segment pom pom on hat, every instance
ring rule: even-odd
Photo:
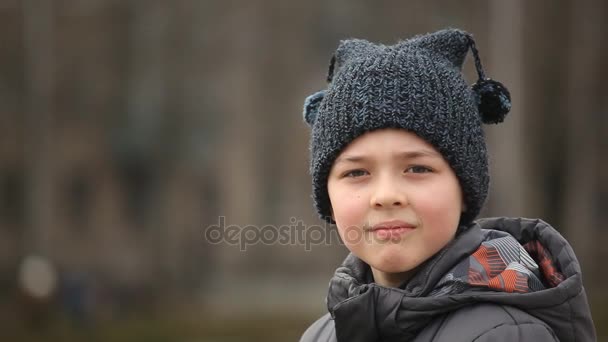
[[[501,83],[486,77],[483,69],[475,43],[471,35],[467,35],[469,43],[475,62],[475,64],[479,79],[472,87],[476,98],[479,113],[484,124],[497,124],[503,122],[511,107],[511,98],[508,89]]]
[[[307,97],[304,104],[303,115],[304,120],[311,128],[316,120],[321,102],[325,96],[327,90],[321,90]],[[326,78],[328,83],[332,81],[333,78],[334,68],[336,62],[336,58],[335,53],[331,58],[327,76]]]
[[[321,90],[307,97],[304,104],[303,117],[306,123],[311,126],[313,125],[316,119],[318,112],[320,104],[324,97],[326,92],[325,90]]]
[[[497,124],[502,122],[511,108],[511,98],[508,90],[502,83],[489,79],[481,79],[473,85],[472,88],[475,94],[478,105],[478,110],[484,124]]]

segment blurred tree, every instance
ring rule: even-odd
[[[35,1],[31,0],[24,0],[22,4],[25,59],[24,71],[27,87],[27,96],[25,113],[27,118],[25,128],[29,137],[26,141],[26,154],[27,176],[26,184],[27,222],[25,226],[27,230],[24,253],[40,253],[47,256],[49,252],[49,238],[53,220],[53,179],[55,175],[52,155],[54,103],[53,99],[55,87],[54,65],[55,61],[54,43],[54,24],[55,12],[52,0]]]
[[[596,237],[600,233],[599,229],[604,221],[600,221],[600,212],[596,203],[600,200],[598,191],[600,184],[599,166],[602,154],[600,150],[600,134],[604,134],[597,129],[602,111],[602,99],[608,92],[600,92],[605,82],[600,78],[603,60],[597,46],[606,42],[606,33],[601,30],[605,24],[606,2],[599,0],[584,0],[571,3],[568,19],[570,30],[568,37],[569,47],[564,53],[568,61],[568,67],[565,71],[568,80],[565,107],[568,113],[564,123],[566,128],[563,133],[566,144],[564,151],[565,158],[563,183],[558,185],[564,187],[563,197],[560,199],[562,210],[560,219],[572,243],[576,249],[577,255],[583,266],[590,288],[597,283],[598,268],[594,267],[598,249]],[[608,179],[604,174],[603,181],[607,183]]]

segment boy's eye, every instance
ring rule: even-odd
[[[353,170],[349,171],[344,174],[344,177],[353,177],[351,178],[360,177],[365,175],[368,173],[364,170],[358,169],[357,170]]]
[[[415,165],[410,167],[405,170],[406,172],[417,173],[425,173],[432,172],[432,169],[428,168],[429,167],[419,165]]]

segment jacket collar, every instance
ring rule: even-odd
[[[334,320],[338,341],[400,341],[412,339],[435,317],[478,302],[491,302],[500,305],[511,305],[533,314],[550,325],[557,335],[567,340],[583,340],[593,335],[594,330],[586,297],[582,287],[580,266],[568,242],[554,229],[543,221],[518,218],[494,218],[479,220],[473,223],[436,255],[425,263],[411,280],[400,288],[387,288],[373,283],[369,266],[351,254],[337,270],[331,280],[327,300],[328,309]],[[505,293],[485,290],[472,292],[449,293],[437,296],[435,290],[446,274],[462,261],[470,257],[488,237],[502,232],[512,235],[521,245],[537,240],[552,255],[552,260],[565,278],[556,286],[535,292],[520,294]],[[564,321],[573,323],[564,326]]]
[[[405,321],[399,319],[402,306],[406,298],[420,298],[429,294],[443,275],[459,261],[471,254],[479,245],[483,238],[479,225],[473,224],[431,259],[427,261],[410,281],[401,288],[388,288],[372,283],[371,270],[367,264],[350,253],[341,266],[336,271],[331,281],[327,301],[328,309],[335,321],[337,337],[339,341],[376,341],[381,337],[383,341],[397,340],[402,341],[405,335],[411,338],[432,319],[432,315],[423,312]]]

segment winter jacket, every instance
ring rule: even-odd
[[[399,288],[387,288],[374,283],[369,266],[351,254],[331,279],[327,302],[329,313],[317,320],[302,336],[301,341],[349,341],[480,341],[595,341],[595,331],[582,282],[580,266],[570,245],[556,230],[543,221],[520,218],[495,218],[478,220],[421,267],[415,276]]]

